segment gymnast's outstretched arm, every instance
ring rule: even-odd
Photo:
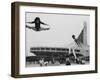
[[[49,25],[45,23],[40,21],[41,24],[46,25],[48,26]]]
[[[30,23],[31,24],[35,23],[35,21],[31,21],[33,22],[27,22],[25,23]]]

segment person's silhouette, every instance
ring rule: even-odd
[[[72,37],[77,45],[80,46],[80,41],[79,43],[78,39],[75,38],[75,35],[72,35]]]
[[[39,31],[42,30],[43,28],[40,27],[41,24],[43,24],[43,25],[49,25],[41,21],[39,17],[36,17],[34,21],[31,22],[26,22],[32,24],[34,23],[35,24],[35,27],[34,28],[36,31]],[[48,30],[49,28],[44,28],[45,31],[47,29]],[[30,28],[30,27],[27,26],[26,27]],[[31,28],[32,29],[32,28]]]

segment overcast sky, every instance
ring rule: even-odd
[[[78,37],[84,26],[85,25],[83,25],[85,21],[87,24],[87,41],[88,39],[87,43],[89,44],[89,24],[90,26],[89,21],[90,21],[89,19],[89,15],[73,15],[69,14],[71,15],[67,14],[66,15],[62,14],[52,14],[36,13],[26,13],[26,22],[30,22],[35,20],[34,19],[37,17],[40,17],[41,21],[48,24],[50,26],[46,26],[42,25],[40,26],[45,28],[49,27],[50,29],[51,30],[41,31],[37,32],[31,29],[26,28],[26,50],[28,54],[29,52],[30,47],[42,46],[45,47],[65,47],[69,44],[73,42],[72,36],[73,34],[77,36],[75,37]],[[28,23],[26,24],[34,27],[34,24],[28,24]]]

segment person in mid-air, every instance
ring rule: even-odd
[[[49,25],[41,21],[39,17],[36,17],[34,21],[30,22],[28,22],[26,23],[35,24],[35,27],[31,27],[26,25],[26,27],[32,29],[36,31],[47,30],[49,30],[49,28],[43,28],[39,25],[43,24],[41,25],[47,25],[47,26]]]
[[[73,54],[75,58],[75,62],[78,64],[84,64],[81,59],[79,59],[74,51],[73,50]],[[72,35],[72,37],[77,45],[79,46],[77,47],[81,47],[81,43],[76,37],[75,39],[75,35]]]
[[[72,37],[77,45],[80,46],[80,41],[79,43],[78,39],[75,38],[75,35],[72,35]]]

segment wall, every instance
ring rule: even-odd
[[[0,55],[1,53],[0,60],[0,80],[17,80],[14,78],[10,77],[11,60],[10,61],[11,57],[11,2],[16,1],[14,0],[1,0],[0,5]],[[100,64],[100,54],[98,54],[98,69],[99,69],[98,71],[99,73],[95,74],[90,74],[74,75],[68,75],[60,76],[44,77],[32,78],[28,78],[24,79],[26,78],[18,79],[19,80],[100,80],[100,66],[99,62]],[[15,0],[18,1],[27,1],[34,2],[49,3],[64,4],[85,5],[94,6],[98,6],[98,7],[100,10],[100,1],[98,0]],[[100,28],[99,30],[100,26],[99,28],[100,22],[98,25],[98,34],[100,34]],[[98,37],[98,44],[100,44],[100,37]],[[99,11],[98,16],[98,17],[100,20],[100,11]],[[98,53],[100,52],[100,51],[99,49]],[[98,21],[99,23],[99,19]],[[98,46],[99,48],[99,45]]]

